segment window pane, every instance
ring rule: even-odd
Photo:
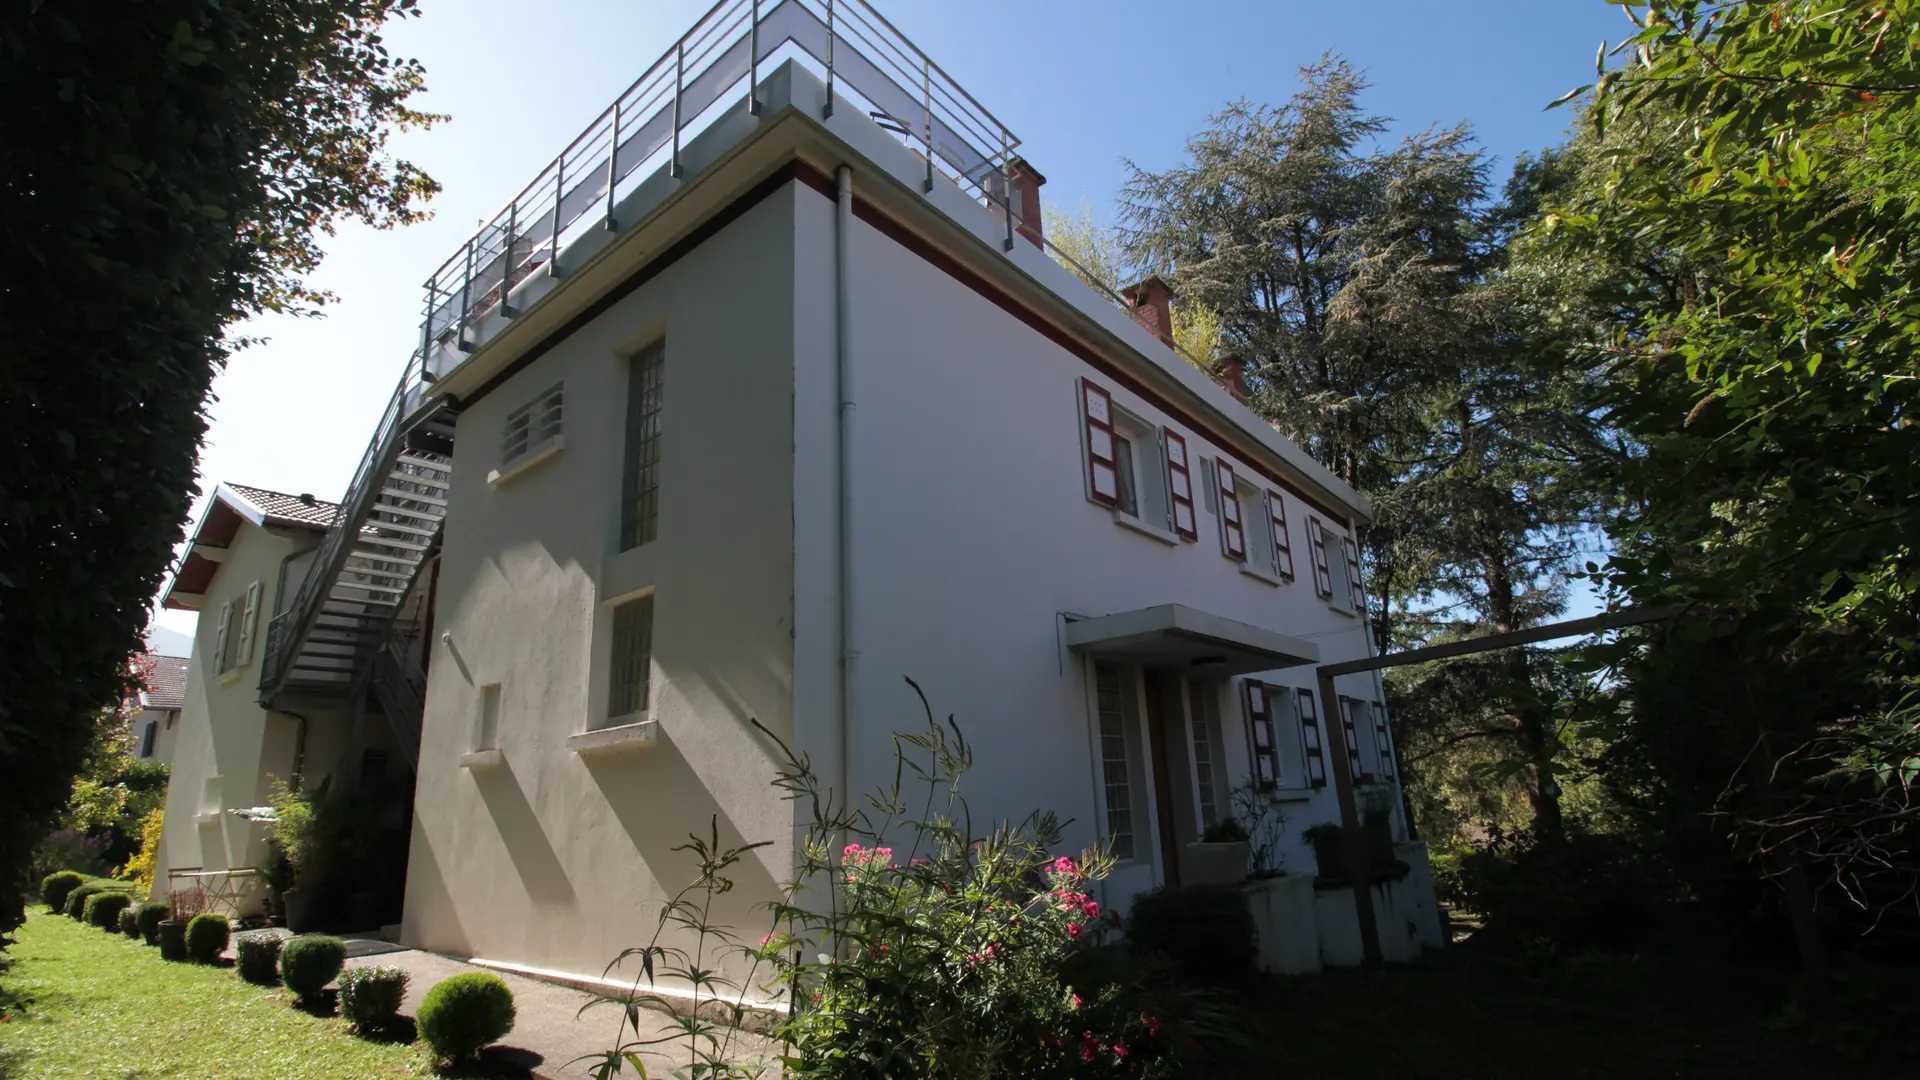
[[[1135,849],[1125,715],[1125,682],[1122,669],[1117,665],[1098,663],[1096,667],[1096,689],[1108,831],[1113,856],[1118,859],[1133,858]]]
[[[1203,827],[1213,825],[1219,817],[1214,775],[1212,740],[1210,736],[1211,706],[1210,696],[1202,685],[1193,682],[1189,687],[1190,693],[1189,714],[1198,799]]]
[[[610,672],[609,717],[616,718],[646,711],[648,707],[653,599],[650,595],[618,605],[614,610]]]
[[[660,452],[660,413],[662,405],[662,378],[664,344],[655,344],[634,358],[630,369],[625,462],[622,498],[621,551],[651,542],[657,535]]]
[[[1119,478],[1118,493],[1119,509],[1123,512],[1137,517],[1139,512],[1132,442],[1128,438],[1116,435],[1114,439],[1116,446],[1115,455]]]

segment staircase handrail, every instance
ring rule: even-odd
[[[270,620],[259,688],[261,703],[269,703],[293,669],[291,663],[318,620],[326,598],[353,550],[351,541],[363,527],[384,484],[383,477],[426,382],[424,375],[425,354],[423,349],[412,354],[342,500],[292,603]]]

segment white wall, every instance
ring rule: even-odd
[[[620,949],[646,943],[661,899],[693,880],[691,856],[670,850],[717,819],[723,843],[776,840],[733,871],[740,883],[721,916],[740,926],[760,923],[751,906],[769,898],[790,864],[791,809],[774,795],[772,747],[747,723],[751,717],[792,739],[794,548],[793,206],[792,188],[768,198],[462,413],[458,425],[434,624],[437,639],[430,669],[402,940],[413,946],[595,977]],[[659,741],[615,755],[583,758],[566,741],[604,717],[611,602],[654,587],[652,700]],[[665,335],[659,539],[630,552],[617,553],[629,355]],[[564,450],[521,474],[491,485],[504,417],[556,383],[565,384]],[[499,747],[506,764],[469,770],[458,762],[473,746],[483,686],[500,685]]]
[[[854,786],[859,791],[892,774],[888,733],[922,722],[904,675],[919,680],[940,717],[952,712],[975,746],[975,774],[969,782],[976,817],[1018,818],[1039,807],[1075,820],[1067,839],[1076,846],[1093,843],[1099,821],[1085,667],[1058,647],[1059,615],[1095,616],[1174,602],[1316,642],[1326,662],[1364,654],[1359,619],[1330,609],[1313,591],[1305,534],[1306,506],[1288,496],[1298,579],[1280,588],[1244,575],[1220,554],[1215,520],[1200,501],[1199,542],[1171,545],[1117,525],[1110,512],[1084,498],[1076,386],[1090,375],[1125,409],[1160,424],[1170,418],[926,261],[863,223],[856,226],[852,257],[857,374],[858,628],[861,667]],[[801,202],[802,256],[796,310],[820,310],[831,303],[831,202],[814,194]],[[1221,695],[1227,774],[1236,781],[1248,771],[1244,720],[1236,697]],[[1336,816],[1330,787],[1286,808],[1294,831]],[[831,383],[830,350],[808,350],[797,360],[802,386]],[[801,686],[826,675],[822,654],[802,643]],[[1218,452],[1204,433],[1177,424],[1196,460]],[[1311,686],[1309,668],[1266,675],[1267,681]],[[1128,891],[1147,880],[1137,866],[1115,875]],[[831,403],[803,391],[796,406],[818,412]],[[830,421],[817,414],[801,433],[831,433]],[[1312,857],[1295,841],[1286,852],[1290,865]]]
[[[155,737],[152,752],[144,759],[171,763],[174,745],[179,728],[178,711],[158,708],[143,708],[131,719],[129,729],[130,738],[129,753],[136,758],[140,758],[149,725],[153,726]]]

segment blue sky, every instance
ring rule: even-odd
[[[1396,133],[1470,122],[1503,175],[1517,155],[1559,142],[1569,114],[1542,106],[1589,78],[1598,42],[1623,38],[1630,27],[1619,9],[1601,0],[1385,0],[1348,4],[1295,0],[1107,0],[873,0],[875,7],[1023,140],[1023,153],[1047,176],[1049,202],[1108,216],[1125,175],[1123,158],[1157,170],[1181,161],[1185,139],[1230,99],[1280,103],[1297,87],[1297,69],[1330,50],[1341,52],[1370,75],[1369,109],[1394,119]],[[453,117],[433,130],[401,135],[393,147],[443,182],[432,221],[395,233],[343,226],[314,281],[339,297],[323,319],[269,318],[244,328],[269,340],[238,355],[216,382],[210,432],[201,460],[203,483],[233,481],[332,499],[340,497],[417,336],[423,279],[706,11],[707,0],[424,0],[425,15],[391,30],[390,48],[425,63],[429,89],[420,106]],[[192,615],[174,612],[159,617],[169,630],[191,631]]]

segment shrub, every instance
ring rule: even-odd
[[[302,1002],[311,1002],[340,973],[345,957],[345,946],[339,939],[324,935],[305,935],[288,940],[283,944],[279,957],[281,974],[284,984]]]
[[[1484,929],[1474,936],[1475,945],[1525,953],[1541,942],[1572,952],[1633,952],[1645,942],[1666,899],[1674,894],[1674,887],[1656,863],[1617,836],[1575,834],[1556,844],[1536,844],[1523,832],[1494,838],[1480,850],[1461,856],[1458,865],[1458,888],[1466,907],[1484,916]]]
[[[86,903],[94,896],[104,891],[99,885],[84,884],[69,893],[65,908],[65,914],[77,921],[84,921]]]
[[[341,1012],[360,1033],[371,1033],[390,1029],[397,1017],[409,982],[409,974],[399,967],[364,967],[344,970],[339,977],[339,1003]]]
[[[1235,886],[1163,887],[1135,896],[1126,930],[1129,943],[1137,952],[1167,955],[1178,972],[1194,982],[1211,985],[1235,985],[1253,977],[1256,955],[1254,926],[1242,892]]]
[[[111,932],[119,927],[119,915],[134,902],[130,894],[118,891],[102,891],[89,898],[84,914],[87,924]]]
[[[140,935],[147,945],[157,945],[159,924],[170,917],[171,909],[167,903],[156,901],[148,901],[140,904],[136,910],[136,914]]]
[[[280,980],[279,960],[283,944],[283,937],[270,929],[240,933],[235,939],[236,965],[241,979],[259,985],[278,985]]]
[[[229,943],[230,935],[230,924],[224,914],[198,914],[187,924],[186,941],[189,956],[195,963],[212,964],[219,959]]]
[[[140,848],[117,873],[117,876],[133,881],[141,891],[149,891],[153,885],[158,854],[164,830],[164,807],[156,807],[142,819]]]
[[[421,1004],[416,1017],[419,1035],[427,1041],[440,1061],[456,1065],[472,1060],[479,1050],[510,1032],[516,1018],[511,990],[498,976],[482,972],[471,972],[449,978],[430,989]]]
[[[41,884],[41,898],[51,913],[63,913],[70,893],[85,884],[85,876],[70,870],[63,870],[46,875]]]
[[[118,927],[121,933],[128,938],[138,940],[140,936],[136,906],[130,904],[121,910],[118,921]]]

